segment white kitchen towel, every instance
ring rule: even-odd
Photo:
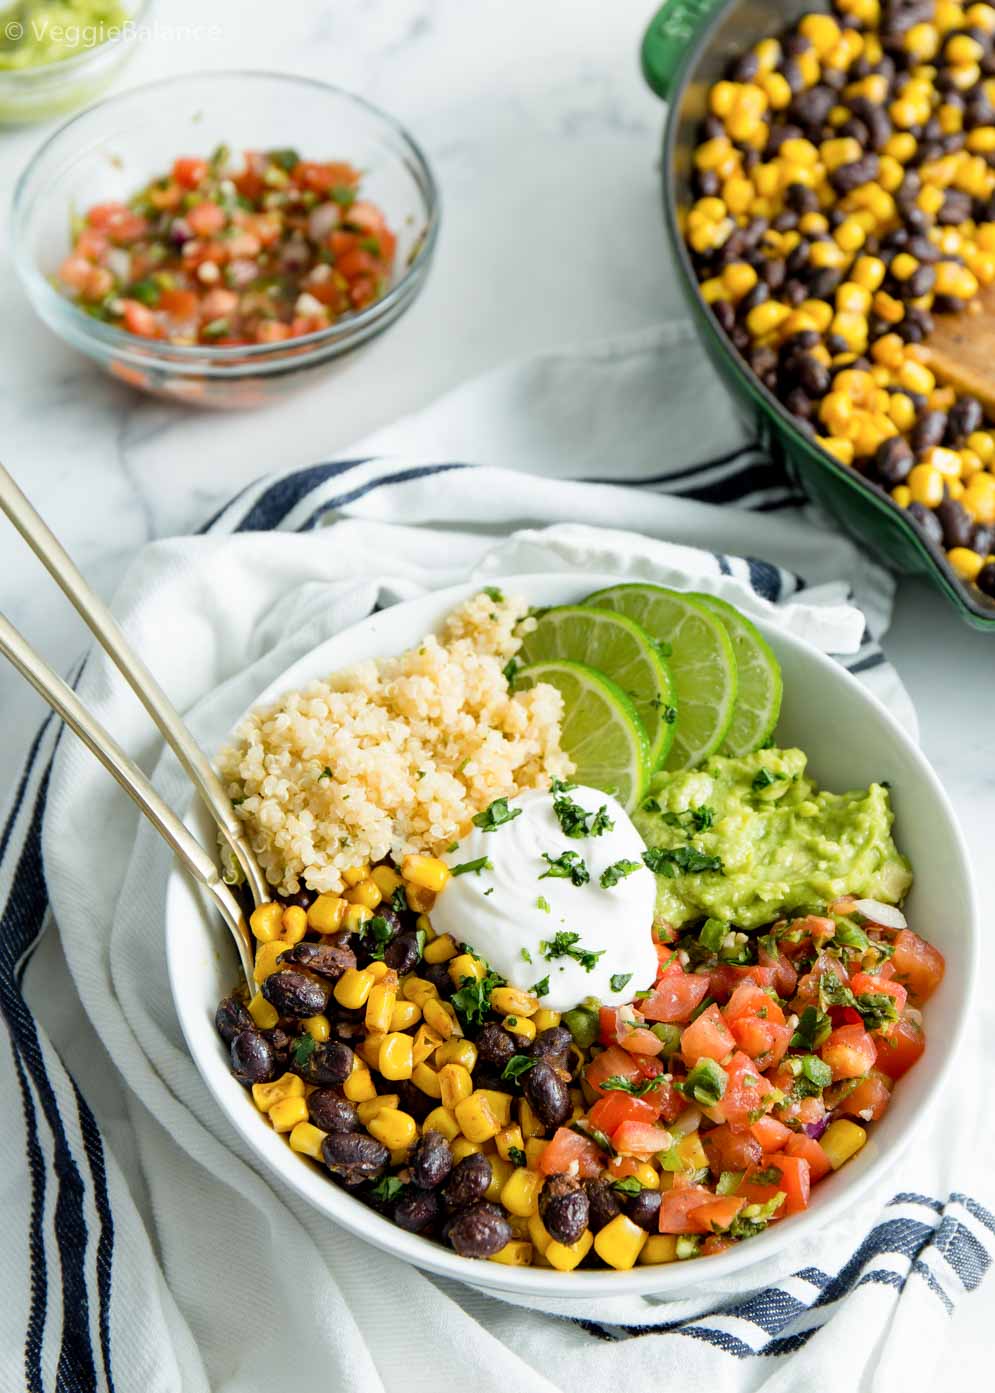
[[[950,1309],[988,1270],[995,1242],[990,1196],[970,1160],[992,1149],[967,1075],[915,1153],[847,1221],[719,1285],[702,1264],[688,1264],[686,1299],[663,1304],[644,1297],[522,1306],[420,1274],[324,1222],[265,1175],[218,1112],[186,1051],[167,992],[162,936],[168,853],[90,756],[49,722],[39,734],[0,835],[0,1001],[10,1038],[1,1060],[4,1303],[0,1303],[0,1389],[106,1389],[124,1393],[197,1393],[200,1389],[436,1393],[440,1387],[543,1393],[585,1386],[636,1393],[699,1378],[716,1390],[929,1389]],[[138,556],[115,602],[124,627],[209,750],[254,694],[312,646],[383,605],[465,578],[539,569],[605,570],[716,592],[836,653],[912,727],[909,699],[876,645],[890,614],[890,581],[852,545],[805,516],[795,492],[739,431],[684,325],[647,339],[533,361],[469,386],[342,461],[260,480],[221,512],[200,535],[155,543]],[[179,808],[188,790],[136,700],[101,653],[91,654],[77,682],[83,698]],[[642,488],[568,481],[568,473],[653,481]],[[59,933],[41,936],[50,905]]]

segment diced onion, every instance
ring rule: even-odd
[[[829,1125],[830,1119],[830,1114],[826,1113],[822,1118],[815,1122],[804,1125],[802,1130],[806,1135],[815,1140],[819,1140]]]
[[[105,264],[118,282],[127,283],[131,278],[131,254],[122,248],[112,247],[105,253]]]
[[[683,1111],[675,1122],[668,1124],[670,1132],[677,1138],[685,1137],[698,1130],[702,1117],[701,1111],[693,1105]]]
[[[896,906],[888,905],[872,899],[860,899],[855,901],[855,907],[860,913],[873,922],[887,928],[898,930],[907,928],[907,921],[903,913]]]
[[[337,227],[340,220],[340,210],[337,204],[330,201],[316,206],[309,215],[307,229],[310,240],[318,244],[323,244],[331,232]]]

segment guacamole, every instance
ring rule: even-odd
[[[115,0],[20,0],[17,4],[0,5],[0,71],[24,70],[58,62],[104,42],[116,35],[129,19],[129,13]]]
[[[797,907],[823,905],[847,893],[897,904],[909,889],[913,874],[891,838],[893,814],[887,789],[881,784],[841,794],[820,791],[805,774],[806,756],[800,749],[765,749],[741,758],[712,757],[698,770],[658,774],[634,822],[650,850],[647,857],[657,875],[657,914],[674,928],[709,915],[747,929],[760,926]]]

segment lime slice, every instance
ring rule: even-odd
[[[771,648],[752,622],[726,601],[710,595],[695,593],[693,597],[709,607],[724,623],[731,639],[736,656],[738,676],[738,692],[733,720],[726,734],[721,750],[722,755],[740,757],[759,749],[772,734],[779,716],[782,697],[782,678],[779,665]]]
[[[575,764],[575,782],[613,794],[630,813],[645,797],[652,770],[647,737],[632,701],[618,685],[602,673],[584,664],[568,660],[550,660],[532,664],[519,670],[514,677],[515,689],[529,688],[543,681],[555,686],[564,697],[564,714],[561,726],[561,746]]]
[[[669,667],[650,634],[626,615],[579,605],[550,608],[539,618],[536,628],[525,637],[518,657],[527,664],[556,658],[580,662],[606,675],[631,698],[648,738],[651,770],[663,764],[673,740],[678,705]]]
[[[584,603],[602,609],[614,610],[627,615],[655,638],[670,645],[669,662],[677,694],[678,722],[665,768],[673,770],[692,768],[719,749],[733,719],[737,692],[737,668],[734,650],[724,624],[708,607],[688,595],[647,583],[633,583],[616,585],[589,596]]]

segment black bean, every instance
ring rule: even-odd
[[[900,292],[904,297],[916,299],[928,293],[933,287],[935,280],[935,271],[932,265],[920,265],[914,273],[900,286]]]
[[[242,1031],[255,1028],[254,1021],[244,1005],[234,997],[227,997],[220,1002],[215,1015],[215,1025],[219,1034],[226,1044],[230,1044],[234,1037]]]
[[[321,1148],[323,1160],[330,1171],[348,1183],[355,1184],[365,1180],[378,1179],[389,1162],[389,1150],[374,1138],[362,1132],[332,1132],[324,1138]]]
[[[540,1031],[529,1046],[528,1053],[532,1058],[544,1060],[555,1069],[566,1069],[568,1057],[574,1039],[569,1030],[560,1024]]]
[[[751,81],[756,77],[759,71],[759,60],[755,51],[750,50],[737,60],[732,67],[732,79],[737,82],[743,83]]]
[[[961,396],[952,406],[948,414],[946,440],[951,445],[960,446],[970,434],[980,429],[983,421],[983,409],[980,402],[972,396]]]
[[[340,1084],[348,1078],[354,1067],[354,1052],[348,1044],[338,1040],[319,1043],[298,1063],[295,1055],[291,1064],[292,1071],[309,1083],[322,1087]]]
[[[777,368],[777,356],[773,349],[768,346],[756,346],[749,349],[748,360],[753,370],[758,376],[763,377]]]
[[[932,306],[933,313],[944,314],[961,314],[967,306],[967,301],[959,297],[947,294],[935,294]]]
[[[483,1061],[502,1068],[516,1052],[516,1043],[511,1034],[498,1024],[492,1022],[484,1025],[475,1040],[478,1053],[478,1058]]]
[[[995,563],[989,562],[980,570],[976,579],[976,583],[979,589],[987,596],[991,598],[995,598]]]
[[[502,1249],[511,1239],[512,1231],[502,1211],[497,1205],[487,1202],[478,1202],[455,1217],[446,1227],[446,1235],[453,1248],[460,1256],[472,1258],[489,1258]]]
[[[770,290],[778,290],[786,278],[786,268],[783,260],[769,258],[763,260],[759,268],[760,279],[767,285]]]
[[[716,319],[725,333],[729,334],[735,325],[736,315],[734,306],[729,300],[720,299],[712,303],[711,308]]]
[[[492,1170],[490,1162],[486,1156],[481,1153],[470,1153],[459,1161],[452,1169],[442,1189],[442,1197],[448,1211],[454,1212],[481,1199],[492,1180]]]
[[[382,904],[375,910],[376,928],[375,932],[371,930],[369,921],[364,927],[365,932],[360,931],[359,944],[359,955],[365,959],[372,959],[374,948],[379,953],[383,953],[386,945],[400,934],[402,927],[399,914],[388,906]]]
[[[451,997],[456,988],[449,974],[447,963],[433,963],[424,965],[420,971],[420,976],[434,985],[442,998],[447,999]]]
[[[797,62],[793,58],[787,57],[778,68],[786,80],[790,90],[793,95],[803,92],[805,88],[805,78]]]
[[[411,1154],[409,1163],[412,1179],[416,1185],[426,1189],[431,1189],[443,1183],[453,1170],[453,1158],[449,1143],[442,1133],[430,1129],[420,1137]]]
[[[295,893],[289,896],[282,896],[278,897],[281,903],[289,907],[298,907],[308,910],[317,898],[317,893],[303,886]]]
[[[285,1071],[289,1062],[291,1051],[298,1037],[291,1035],[280,1026],[276,1026],[263,1032],[271,1045],[277,1065]]]
[[[238,1081],[246,1085],[271,1081],[275,1074],[276,1066],[273,1049],[269,1042],[255,1027],[240,1031],[230,1042],[230,1052],[232,1073]]]
[[[589,1213],[589,1201],[587,1193],[581,1181],[566,1173],[554,1173],[546,1179],[539,1200],[539,1211],[543,1224],[554,1239],[565,1244],[572,1244],[579,1239],[588,1225]]]
[[[875,153],[866,153],[856,161],[838,167],[829,175],[830,183],[837,193],[844,195],[876,179],[879,171],[879,159]]]
[[[817,359],[807,354],[801,356],[797,370],[798,384],[812,397],[821,397],[827,392],[830,384],[830,376],[828,368]]]
[[[906,250],[921,263],[931,264],[940,258],[939,249],[927,238],[920,235],[910,238]]]
[[[842,280],[841,273],[833,268],[817,268],[808,280],[808,292],[811,298],[823,300],[831,299]]]
[[[806,185],[799,183],[794,183],[788,186],[785,196],[788,206],[799,214],[819,211],[820,205],[818,196],[813,189]],[[794,136],[801,136],[801,131],[797,128],[785,128],[791,129]]]
[[[761,279],[739,302],[738,311],[740,319],[744,319],[751,309],[770,298],[770,287]]]
[[[627,1201],[626,1210],[629,1218],[640,1227],[651,1232],[657,1232],[659,1227],[659,1220],[661,1197],[659,1192],[644,1188]]]
[[[827,349],[831,355],[835,355],[847,352],[849,347],[846,339],[837,333],[828,333],[825,340]]]
[[[934,513],[923,505],[917,502],[909,503],[906,513],[909,517],[913,518],[925,535],[927,539],[937,545],[942,545],[942,527]]]
[[[699,197],[714,197],[719,196],[721,189],[721,181],[717,173],[713,170],[697,170],[695,176],[695,189]]]
[[[586,1181],[586,1186],[589,1202],[589,1215],[588,1224],[593,1233],[597,1233],[621,1213],[621,1206],[617,1193],[613,1190],[610,1182],[600,1177]]]
[[[811,131],[820,131],[831,109],[836,103],[835,93],[826,85],[817,85],[800,92],[794,96],[788,110],[789,117],[803,127]]]
[[[413,971],[421,959],[421,951],[417,934],[413,932],[404,932],[388,944],[384,952],[384,959],[388,966],[401,976],[408,974]]]
[[[944,201],[937,215],[937,222],[942,225],[958,225],[970,219],[972,215],[972,201],[970,195],[960,190],[952,189],[947,189],[944,196]]]
[[[320,942],[304,939],[280,957],[283,964],[290,962],[330,980],[337,980],[346,970],[356,967],[356,955],[347,942],[348,936],[343,935]]]
[[[394,1091],[398,1093],[400,1110],[406,1112],[419,1123],[438,1105],[436,1100],[431,1098],[410,1080],[402,1080],[392,1084]]]
[[[995,527],[984,524],[978,524],[975,528],[970,545],[973,550],[984,558],[995,552]]]
[[[312,1123],[321,1130],[328,1133],[357,1131],[359,1126],[358,1114],[354,1105],[331,1088],[317,1088],[308,1095],[307,1102],[309,1118]]]
[[[884,441],[878,448],[875,457],[874,466],[876,475],[881,482],[890,488],[903,483],[912,469],[915,459],[912,449],[906,440],[900,436],[893,436]]]
[[[293,970],[278,970],[268,976],[262,985],[262,995],[277,1011],[281,1018],[302,1019],[322,1013],[327,1005],[331,990],[327,984],[302,972]]]
[[[809,296],[804,282],[800,279],[793,278],[786,281],[780,293],[780,300],[796,309]]]
[[[785,209],[774,218],[771,224],[773,231],[780,233],[792,231],[797,228],[798,220],[798,215],[789,209]]]
[[[529,1104],[544,1127],[553,1128],[563,1124],[570,1115],[571,1107],[568,1087],[549,1064],[540,1059],[523,1077],[523,1091]]]
[[[810,420],[814,410],[814,404],[807,395],[800,387],[795,387],[783,397],[783,404],[792,415],[801,420]]]
[[[433,1225],[439,1217],[440,1209],[438,1198],[432,1191],[411,1189],[398,1202],[393,1213],[393,1218],[397,1226],[408,1232],[421,1233]]]
[[[782,43],[782,50],[788,57],[796,57],[809,51],[812,46],[811,41],[803,34],[794,32],[786,35]]]
[[[816,330],[802,330],[794,333],[785,339],[781,345],[779,352],[785,356],[793,356],[815,347],[821,342],[821,335]]]
[[[940,410],[927,410],[920,415],[910,435],[910,444],[917,457],[921,457],[931,448],[942,443],[947,425],[947,413]]]
[[[870,135],[867,125],[858,117],[854,115],[841,124],[836,131],[837,137],[848,137],[856,140],[862,148],[867,146],[870,142]]]
[[[957,547],[971,547],[974,531],[974,523],[972,517],[959,501],[948,498],[942,501],[934,511],[942,529],[944,546],[947,550]]]

